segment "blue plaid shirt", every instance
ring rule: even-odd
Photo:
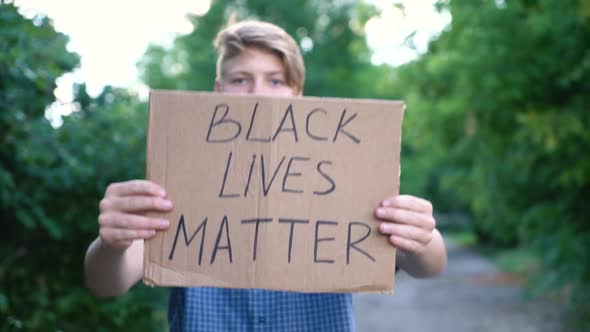
[[[354,331],[354,324],[352,298],[349,293],[304,293],[249,289],[203,288],[172,288],[168,316],[171,332],[180,331],[186,332],[193,331],[344,331]]]

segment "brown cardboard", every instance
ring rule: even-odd
[[[150,285],[169,286],[213,286],[237,288],[258,288],[313,292],[394,291],[395,250],[379,232],[374,211],[380,200],[399,193],[401,130],[404,106],[401,101],[365,100],[307,97],[283,98],[172,91],[150,91],[147,155],[147,178],[163,186],[174,203],[174,211],[163,215],[171,221],[171,227],[145,243],[144,266],[144,282]]]

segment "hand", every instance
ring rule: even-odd
[[[384,221],[379,226],[379,231],[383,234],[389,236],[389,242],[394,246],[410,254],[416,255],[420,255],[425,252],[426,248],[433,239],[433,232],[436,226],[436,222],[433,216],[433,210],[432,205],[429,201],[410,195],[400,195],[388,198],[382,201],[375,212],[377,217]]]
[[[147,217],[142,213],[149,212],[166,212],[172,209],[172,202],[166,199],[166,192],[162,187],[150,181],[144,180],[132,180],[127,182],[114,183],[108,186],[104,198],[99,202],[100,212],[98,219],[100,229],[99,231],[100,237],[104,243],[111,247],[121,249],[127,249],[134,240],[151,238],[155,235],[157,230],[162,230],[168,228],[169,220],[151,217]]]

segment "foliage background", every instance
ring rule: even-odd
[[[404,121],[402,191],[431,199],[439,213],[464,218],[481,241],[498,246],[527,248],[538,258],[537,274],[530,279],[535,291],[565,293],[573,313],[581,317],[590,317],[590,237],[589,208],[586,201],[590,194],[590,0],[440,1],[438,10],[451,12],[453,22],[431,42],[427,51],[414,61],[396,68],[370,64],[370,53],[362,27],[369,18],[379,14],[375,7],[354,0],[325,1],[215,0],[206,16],[192,16],[193,32],[176,38],[172,47],[150,46],[139,64],[142,79],[152,88],[212,90],[215,55],[211,46],[215,34],[232,14],[240,18],[261,18],[281,25],[299,41],[310,38],[314,47],[304,50],[307,72],[305,95],[398,99],[404,99],[409,107]],[[139,286],[117,300],[95,300],[83,285],[83,261],[86,247],[97,235],[98,202],[110,182],[144,177],[146,103],[125,89],[108,87],[96,98],[88,96],[84,83],[74,87],[78,112],[64,118],[63,125],[55,129],[45,117],[45,109],[54,99],[55,79],[79,65],[79,56],[66,50],[67,36],[56,32],[48,18],[24,19],[14,6],[0,1],[0,218],[4,227],[0,235],[0,329],[6,331],[33,330],[163,330],[165,325],[166,292]]]

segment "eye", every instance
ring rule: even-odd
[[[285,84],[284,80],[280,79],[271,79],[271,84],[274,86],[281,86],[285,85]]]
[[[230,81],[231,84],[238,85],[242,85],[248,83],[248,79],[243,77],[235,77],[237,78],[232,78]]]

